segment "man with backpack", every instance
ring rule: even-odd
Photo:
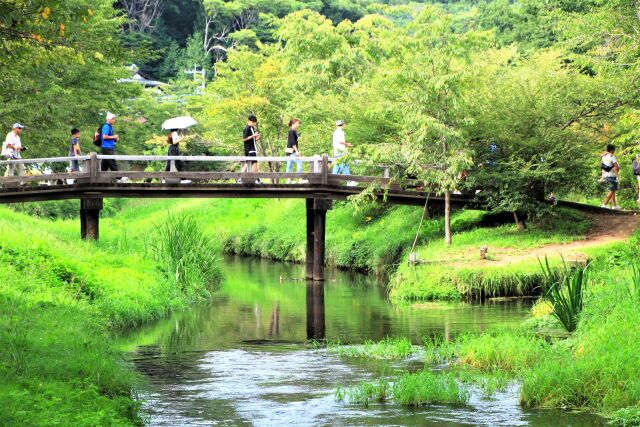
[[[611,203],[611,209],[619,209],[616,200],[616,192],[618,189],[618,176],[620,168],[614,153],[615,153],[615,146],[611,144],[608,144],[606,153],[601,157],[601,168],[603,172],[603,178],[608,187],[609,192],[600,207],[606,208],[609,203]]]
[[[112,113],[107,113],[106,118],[106,123],[102,125],[99,136],[100,140],[101,154],[111,156],[115,154],[115,143],[119,141],[119,135],[114,134],[113,125],[115,122],[116,116]],[[102,159],[101,164],[101,171],[119,171],[117,162],[113,159]],[[129,178],[123,177],[119,182],[127,182]]]

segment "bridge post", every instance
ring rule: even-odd
[[[308,281],[313,279],[314,261],[314,213],[315,215],[314,206],[314,199],[306,199],[306,254],[305,273],[305,277]]]
[[[326,215],[327,210],[332,209],[332,200],[327,197],[314,197],[314,245],[313,268],[313,281],[324,281],[325,248]]]
[[[81,239],[99,240],[99,222],[100,212],[103,207],[103,199],[98,199],[82,198],[81,201],[80,215],[81,225]]]
[[[320,282],[307,281],[306,286],[307,332],[307,340],[323,340],[325,337],[325,321],[324,298],[324,284]]]

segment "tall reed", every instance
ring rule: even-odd
[[[155,260],[161,272],[185,294],[192,299],[206,297],[219,285],[222,278],[215,249],[209,238],[201,230],[195,217],[188,213],[168,213],[166,221],[159,225],[157,234],[151,246]]]

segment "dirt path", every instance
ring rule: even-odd
[[[589,248],[626,240],[640,227],[640,215],[599,215],[591,214],[587,216],[592,220],[593,224],[587,233],[586,239],[563,244],[552,244],[532,249],[526,252],[512,255],[505,253],[492,254],[489,246],[489,254],[495,256],[495,260],[487,261],[471,261],[465,265],[480,266],[489,264],[495,266],[516,263],[532,259],[544,258],[545,255],[550,256],[562,255],[567,260],[585,260],[586,256],[583,250]]]

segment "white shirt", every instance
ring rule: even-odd
[[[178,133],[178,132],[175,131],[171,133],[172,142],[174,145],[180,142],[182,138]]]
[[[14,159],[20,158],[20,148],[22,148],[20,137],[12,131],[7,134],[7,135],[2,147],[1,156]],[[8,145],[13,145],[14,148],[9,148]],[[18,150],[14,149],[18,148]]]
[[[347,149],[344,144],[346,141],[344,130],[338,127],[333,134],[333,157],[338,158],[343,156],[347,154]]]
[[[602,158],[602,163],[606,166],[611,167],[611,170],[607,172],[603,170],[604,173],[604,177],[616,177],[615,171],[613,167],[617,162],[617,160],[615,156],[610,153],[606,153]]]

